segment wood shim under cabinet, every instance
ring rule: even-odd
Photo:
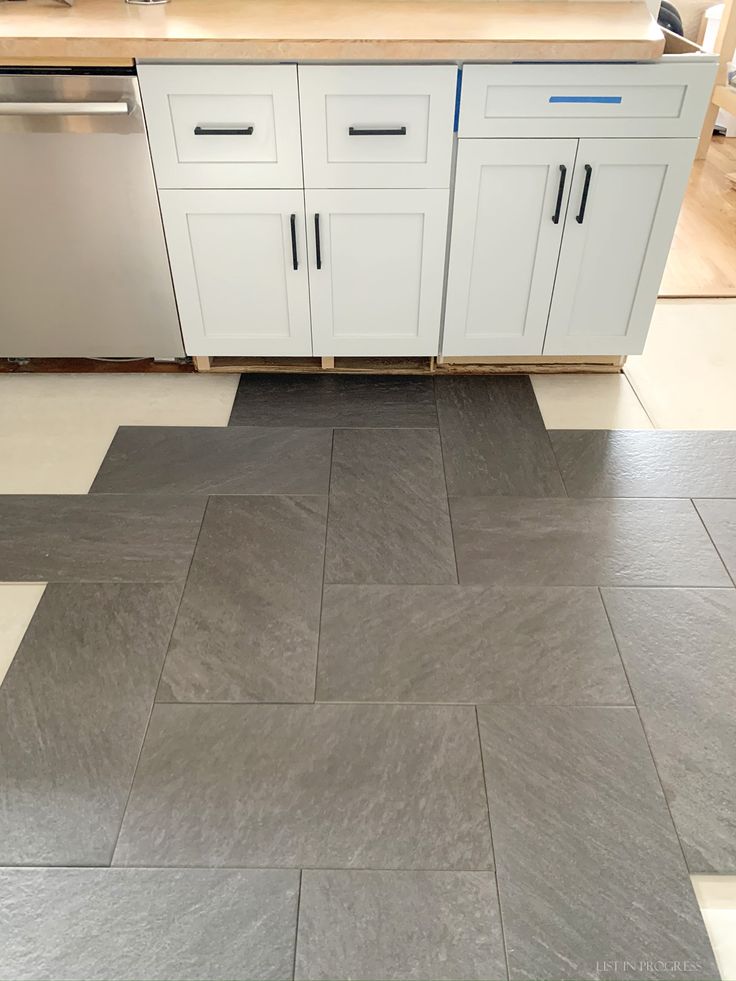
[[[626,361],[626,356],[552,357],[484,357],[349,358],[345,357],[279,358],[251,357],[239,358],[194,356],[193,360],[197,372],[222,373],[330,373],[431,375],[442,374],[585,373],[616,373],[621,371]]]

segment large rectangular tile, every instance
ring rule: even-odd
[[[408,376],[289,374],[243,374],[241,378],[230,418],[230,425],[262,426],[351,427],[390,427],[437,428],[437,418],[432,379]]]
[[[439,436],[437,432],[417,429],[365,430],[335,430],[327,544],[326,581],[341,583],[453,583],[457,581]]]
[[[507,978],[495,879],[491,872],[468,872],[304,871],[301,890],[295,978],[313,981],[343,978],[372,980],[379,979],[445,981]]]
[[[496,498],[452,498],[450,504],[460,583],[564,585],[690,585],[719,586],[730,585],[730,580],[690,501],[677,500]]]
[[[656,430],[648,432],[615,432],[578,430],[551,432],[552,443],[569,495],[577,497],[720,497],[736,496],[736,432],[675,432]]]
[[[478,709],[510,977],[514,979],[581,979],[718,978],[718,972],[649,750],[634,708],[563,708],[494,706]]]
[[[734,666],[736,647],[736,590],[612,589],[604,591],[604,599],[690,870],[694,872],[736,872],[736,670]]]
[[[527,376],[502,377],[443,377],[435,380],[437,404],[448,493],[454,495],[564,496],[565,490],[531,384]]]
[[[110,861],[152,705],[179,598],[179,587],[165,584],[49,584],[0,690],[0,864],[106,864]]]
[[[531,376],[532,385],[547,429],[603,429],[607,430],[652,429],[653,425],[624,374],[564,374],[535,374]]]
[[[158,694],[159,701],[313,701],[323,570],[327,502],[325,497],[215,497],[210,500],[190,570]]]
[[[197,427],[120,427],[91,488],[92,492],[121,493],[277,494],[328,494],[332,433],[330,429],[282,428],[271,427],[255,428],[243,427],[226,428]]]
[[[272,706],[268,705],[159,705],[155,707],[114,858],[116,865],[179,865],[478,870],[492,867],[491,847],[474,710],[468,707],[361,705]]]
[[[0,869],[0,977],[17,981],[119,981],[124,978],[151,981],[252,981],[256,979],[291,979],[297,914],[298,872],[267,870],[145,869],[66,869]]]
[[[594,588],[484,587],[326,586],[323,600],[317,697],[321,700],[351,701],[502,702],[528,702],[554,704],[631,703],[631,695],[598,591]]]
[[[204,511],[205,501],[190,496],[154,495],[22,495],[0,497],[0,523],[4,530],[0,546],[0,581],[181,581],[186,576]]]
[[[711,538],[733,581],[736,582],[736,500],[695,500],[694,503]]]

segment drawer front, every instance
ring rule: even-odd
[[[457,68],[449,66],[300,66],[299,71],[305,182],[308,188],[449,187]]]
[[[295,66],[283,65],[180,66],[140,65],[139,75],[157,183],[160,188],[294,188],[302,185],[299,133],[298,89]]]
[[[464,68],[459,129],[460,137],[533,136],[601,136],[682,137],[698,135],[714,79],[715,65],[709,62],[676,64],[661,62],[647,65],[554,65],[468,66]]]

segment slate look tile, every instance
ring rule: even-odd
[[[301,890],[295,978],[312,980],[341,978],[445,981],[507,978],[494,874],[477,872],[410,872],[320,871],[304,870]]]
[[[327,545],[326,581],[341,583],[455,583],[457,579],[439,437],[438,432],[415,429],[372,430],[337,430],[334,439]]]
[[[205,501],[179,495],[22,495],[0,496],[0,523],[4,530],[0,546],[0,581],[68,581],[85,582],[182,581],[187,573],[204,511]]]
[[[382,427],[436,428],[438,424],[432,379],[408,376],[277,374],[243,374],[241,378],[228,425],[367,428]]]
[[[470,497],[449,499],[460,582],[518,585],[639,585],[724,586],[732,584],[690,501],[667,500],[567,499]]]
[[[576,708],[496,706],[478,709],[510,978],[514,979],[655,978],[718,978],[717,968],[643,732],[634,708]]]
[[[528,702],[554,704],[631,703],[631,695],[599,593],[596,588],[484,587],[326,586],[323,599],[317,696],[322,701]]]
[[[79,981],[115,981],[138,978],[154,981],[243,981],[291,978],[297,913],[298,871],[176,869],[0,869],[0,978],[16,981]]]
[[[736,583],[736,500],[694,500],[694,504],[698,511],[706,528],[728,571],[732,580]]]
[[[0,690],[0,864],[107,864],[111,858],[149,716],[179,600],[179,586],[139,584],[49,584]]]
[[[327,502],[325,497],[213,497],[209,503],[188,578],[157,698],[164,701],[313,701],[323,570]]]
[[[689,868],[691,872],[736,873],[736,590],[612,589],[603,592],[603,596]]]
[[[91,488],[92,493],[141,493],[253,494],[328,494],[332,435],[330,429],[262,428],[240,427],[225,428],[203,427],[120,427]]]
[[[492,495],[565,496],[565,489],[552,448],[529,378],[525,376],[504,377],[444,377],[435,379],[437,404],[448,493],[454,496]]]
[[[157,705],[154,710],[114,858],[115,865],[150,865],[365,868],[489,869],[492,863],[489,830],[474,710],[470,707],[361,705]]]
[[[619,431],[551,431],[550,437],[569,495],[577,497],[736,497],[736,432]]]

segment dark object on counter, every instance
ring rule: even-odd
[[[658,22],[660,26],[679,36],[684,36],[683,27],[681,17],[676,7],[667,0],[662,0],[658,16]]]

